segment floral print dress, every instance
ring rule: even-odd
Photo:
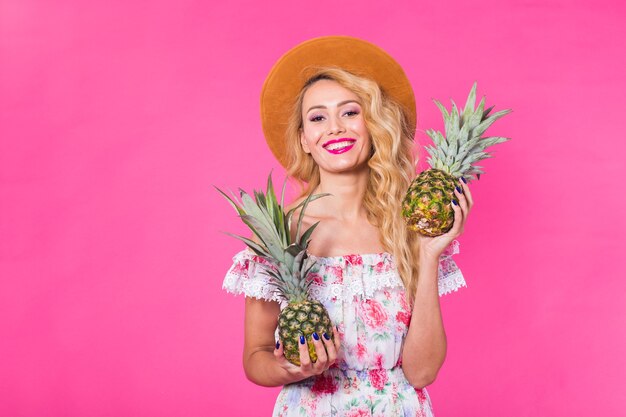
[[[343,417],[388,416],[434,417],[432,404],[426,388],[417,389],[409,384],[401,369],[401,356],[403,344],[411,318],[411,311],[407,301],[405,289],[390,252],[377,253],[326,257],[309,256],[318,261],[319,269],[313,276],[310,294],[327,308],[332,322],[338,326],[341,346],[337,363],[322,374],[284,386],[278,396],[273,413],[274,417],[308,416]],[[280,302],[283,308],[287,303],[280,301],[258,263],[268,263],[247,247],[236,254],[223,282],[223,288],[231,293]],[[459,244],[455,239],[441,256],[439,264],[438,288],[440,297],[467,284],[451,256],[459,252]]]

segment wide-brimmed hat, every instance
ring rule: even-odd
[[[354,74],[376,81],[384,92],[404,107],[409,127],[413,133],[416,126],[416,111],[414,94],[410,83],[402,68],[389,54],[379,47],[362,39],[346,36],[324,36],[302,42],[288,51],[274,64],[265,81],[261,92],[260,103],[261,120],[264,135],[272,153],[283,166],[287,168],[287,159],[285,143],[289,114],[293,107],[296,97],[316,67],[325,66],[340,67]]]

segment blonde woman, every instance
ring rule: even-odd
[[[409,82],[399,66],[389,55],[371,43],[348,37],[323,37],[308,41],[292,49],[277,62],[265,83],[261,106],[265,134],[271,149],[292,178],[300,184],[301,192],[287,209],[297,206],[310,192],[332,194],[309,203],[304,216],[304,229],[320,221],[312,236],[308,252],[322,265],[314,281],[314,294],[326,307],[335,326],[335,344],[327,334],[312,336],[318,359],[312,364],[305,344],[300,345],[300,367],[286,361],[276,330],[281,306],[273,300],[267,278],[253,267],[254,254],[246,248],[235,255],[223,287],[232,292],[246,294],[245,333],[243,364],[247,377],[254,383],[264,386],[283,386],[275,405],[273,416],[433,416],[433,408],[426,387],[434,381],[446,357],[446,337],[439,304],[439,296],[466,284],[451,255],[459,251],[456,238],[461,234],[473,203],[467,183],[459,182],[454,203],[455,221],[451,230],[442,236],[428,238],[408,230],[401,214],[401,202],[415,173],[414,137],[415,121],[414,97]]]

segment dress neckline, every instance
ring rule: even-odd
[[[329,256],[318,256],[311,253],[307,250],[307,254],[312,258],[321,259],[338,260],[342,258],[345,258],[359,256],[363,258],[370,258],[377,257],[390,256],[391,254],[386,251],[370,253],[353,253],[341,255]]]
[[[370,253],[354,253],[341,255],[329,256],[318,256],[311,253],[307,250],[306,252],[309,257],[314,258],[320,260],[326,260],[333,261],[331,260],[339,261],[339,260],[351,257],[359,256],[366,259],[375,259],[387,257],[392,257],[391,253],[386,251]],[[247,246],[243,249],[248,251],[248,253],[255,254],[255,252]]]

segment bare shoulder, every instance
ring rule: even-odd
[[[296,207],[306,199],[307,198],[303,196],[303,197],[298,198],[293,201],[285,206],[285,212],[287,212],[292,209]],[[297,211],[301,210],[299,209],[295,210]]]
[[[306,195],[293,201],[289,204],[285,206],[285,213],[287,213],[291,210],[294,209],[291,219],[291,223],[290,228],[292,236],[291,237],[293,241],[296,237],[298,220],[302,209],[302,207],[297,207],[306,199]],[[310,217],[305,210],[305,214],[303,215],[302,224],[303,229],[301,230],[306,230],[315,220]]]
[[[291,225],[292,239],[295,239],[296,230],[298,218],[300,214],[302,207],[297,207],[306,199],[306,195],[302,197],[297,199],[288,204],[285,205],[284,210],[285,214],[294,208],[296,208],[293,213],[292,218]],[[303,220],[303,226],[305,227],[311,223],[311,219],[309,219],[305,213]],[[251,233],[250,239],[257,243],[261,243],[258,237],[253,233]]]
[[[293,222],[297,222],[298,217],[303,209],[303,206],[297,207],[308,197],[304,196],[293,201],[289,204],[285,206],[285,213],[288,213],[290,210],[295,209],[292,215]],[[305,213],[303,217],[303,223],[309,223],[316,217],[311,215],[311,204],[309,204],[306,209]]]

